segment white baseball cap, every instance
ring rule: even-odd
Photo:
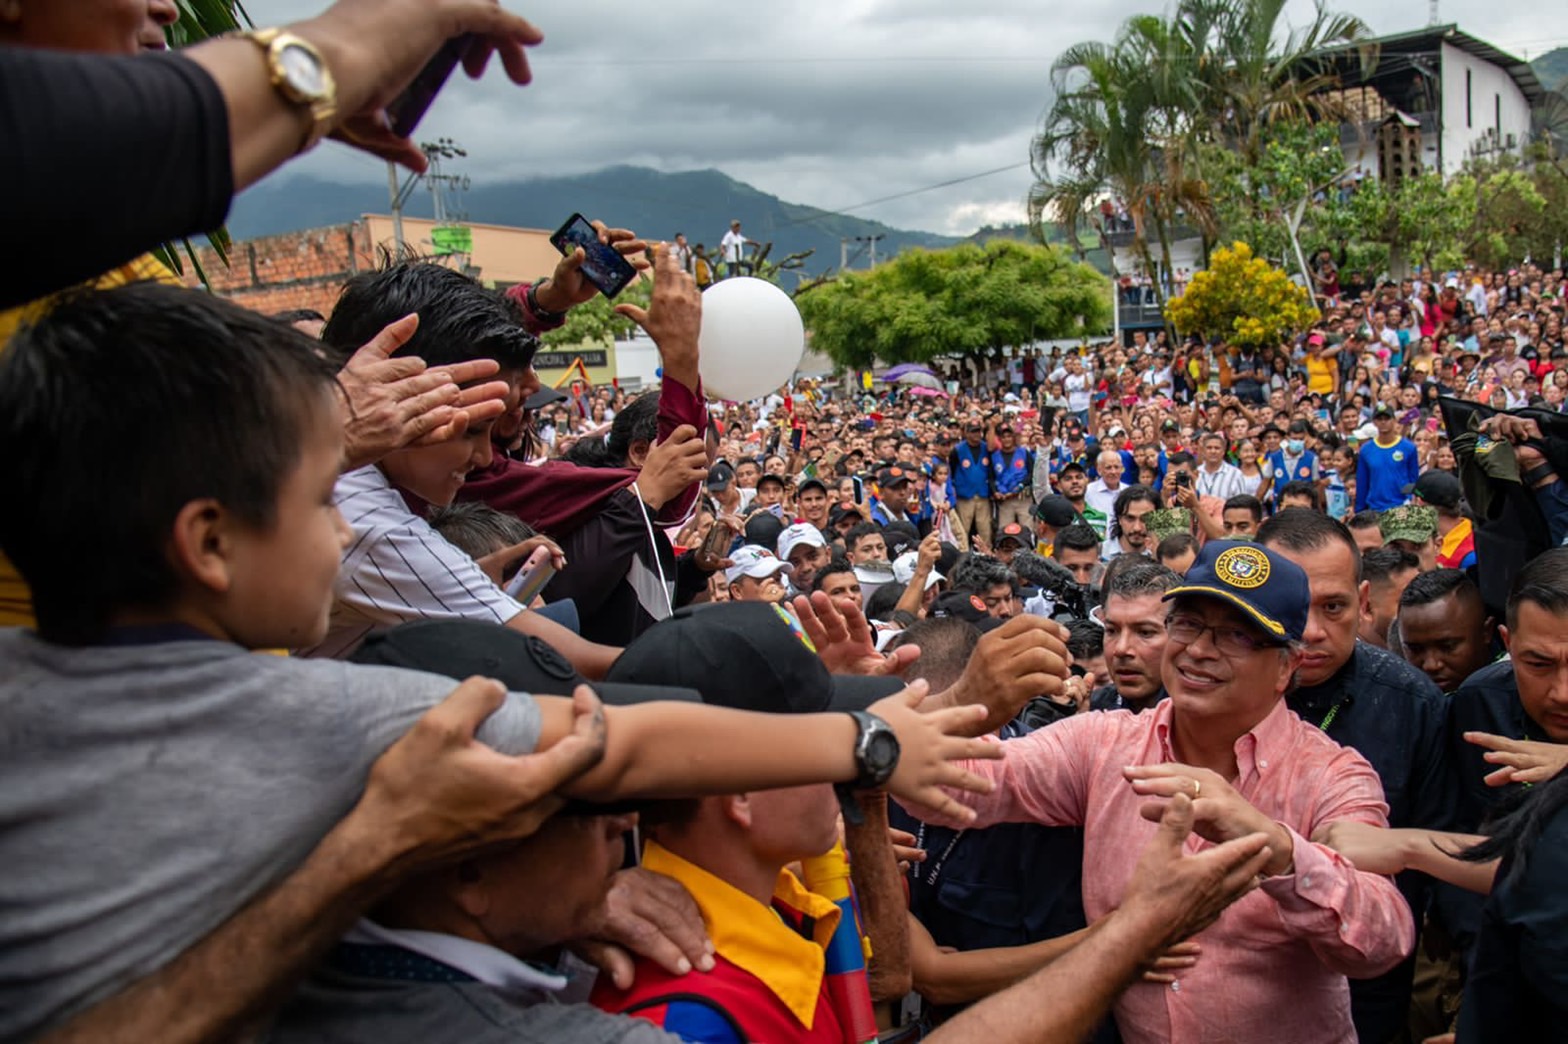
[[[898,583],[908,585],[914,578],[919,557],[917,551],[909,551],[898,557],[892,564],[893,577]],[[928,574],[925,584],[925,590],[945,580],[942,574],[934,569]]]
[[[793,574],[793,567],[777,558],[771,550],[755,545],[744,545],[729,556],[734,564],[725,573],[727,582],[734,583],[743,576],[761,579],[769,577],[781,572],[788,576]]]
[[[826,548],[826,542],[820,531],[811,523],[796,523],[783,530],[778,539],[777,546],[778,557],[786,561],[795,547],[803,545],[819,548]]]

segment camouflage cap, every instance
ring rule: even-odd
[[[1379,528],[1385,545],[1396,540],[1408,541],[1422,545],[1435,537],[1438,531],[1436,510],[1429,506],[1406,505],[1385,510],[1379,518]]]
[[[1192,529],[1192,516],[1190,510],[1185,508],[1160,508],[1143,515],[1143,521],[1150,538],[1157,541],[1176,533],[1190,533]]]

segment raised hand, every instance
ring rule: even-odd
[[[1030,615],[1018,615],[981,637],[958,682],[933,699],[942,706],[982,703],[990,713],[975,722],[976,732],[993,732],[1012,720],[1029,700],[1038,696],[1058,697],[1065,691],[1071,659],[1066,647],[1064,629],[1053,621]]]
[[[880,675],[897,674],[919,657],[918,646],[905,646],[886,654],[877,651],[873,631],[858,601],[851,599],[841,599],[836,602],[820,591],[808,596],[799,596],[791,603],[803,629],[831,674]]]
[[[501,415],[510,386],[506,381],[494,381],[462,389],[458,387],[495,374],[500,366],[493,360],[477,360],[427,371],[423,359],[390,357],[412,338],[418,326],[418,314],[411,314],[388,325],[351,357],[337,377],[348,399],[348,418],[345,424],[346,469],[352,469],[373,463],[392,451],[412,445],[426,445],[444,441],[466,431],[469,424]]]
[[[518,543],[502,548],[477,560],[479,566],[498,587],[503,585],[502,578],[509,567],[515,562],[524,561],[541,547],[549,549],[552,567],[558,571],[565,568],[567,564],[563,550],[551,539],[542,535],[536,535]]]
[[[668,438],[651,446],[637,479],[637,489],[644,503],[655,510],[676,499],[692,484],[702,482],[708,474],[709,466],[705,441],[691,425],[682,425],[674,430]]]
[[[1142,806],[1141,813],[1147,820],[1162,821],[1171,800],[1179,796],[1189,799],[1192,805],[1191,831],[1217,844],[1254,834],[1265,834],[1272,850],[1267,872],[1272,875],[1287,873],[1294,862],[1293,840],[1285,828],[1258,810],[1217,773],[1207,769],[1175,763],[1125,767],[1123,773],[1138,794],[1163,799]]]
[[[546,751],[520,756],[503,755],[474,738],[477,730],[508,696],[500,682],[476,677],[465,680],[444,701],[427,712],[373,764],[365,792],[352,814],[379,824],[375,835],[399,854],[391,864],[408,870],[530,835],[564,804],[555,792],[599,763],[605,751],[606,735],[603,707],[591,689],[581,685],[573,695],[574,730]]]
[[[591,300],[601,291],[584,276],[581,270],[586,258],[584,247],[578,246],[560,260],[549,279],[534,288],[535,297],[541,308],[555,312],[564,312],[575,306]],[[601,221],[590,222],[601,243],[611,246],[638,270],[645,270],[650,266],[645,256],[649,244],[627,229],[609,228]]]
[[[654,246],[653,285],[649,308],[645,310],[633,304],[616,305],[615,312],[637,323],[654,341],[660,352],[665,380],[674,380],[695,392],[700,380],[698,369],[698,341],[701,325],[701,293],[692,277],[681,269],[668,243],[661,243]]]
[[[633,984],[634,954],[651,959],[673,975],[684,975],[694,968],[705,973],[713,969],[713,949],[698,907],[685,887],[670,877],[635,868],[619,871],[610,889],[601,919],[584,930],[585,937],[571,948],[611,977],[618,989],[628,989]]]
[[[994,786],[989,780],[960,766],[961,761],[978,759],[998,760],[1004,755],[1000,744],[964,737],[984,715],[984,707],[954,707],[923,713],[917,709],[927,693],[927,685],[919,680],[907,688],[870,706],[869,710],[892,726],[901,746],[898,765],[887,785],[888,792],[902,801],[919,805],[944,817],[966,823],[973,821],[975,811],[961,804],[943,789],[947,787],[987,794]]]
[[[1480,732],[1466,732],[1462,735],[1466,742],[1485,748],[1489,752],[1482,756],[1487,763],[1501,766],[1484,777],[1487,785],[1496,787],[1516,783],[1536,784],[1551,779],[1568,766],[1568,744],[1526,740],[1515,740],[1502,736]]]

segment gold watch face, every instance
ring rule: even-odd
[[[280,48],[278,60],[290,88],[306,99],[319,99],[325,95],[327,88],[324,68],[316,56],[306,48],[292,43]]]

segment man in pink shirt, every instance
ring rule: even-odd
[[[1136,983],[1119,1000],[1114,1013],[1127,1043],[1354,1044],[1347,976],[1376,976],[1398,963],[1414,945],[1412,913],[1390,879],[1363,872],[1309,837],[1326,822],[1346,820],[1383,826],[1387,811],[1377,774],[1357,752],[1338,745],[1289,710],[1282,699],[1301,660],[1300,640],[1308,612],[1308,581],[1302,569],[1272,550],[1243,542],[1209,541],[1181,584],[1165,596],[1172,604],[1161,674],[1170,699],[1140,716],[1121,711],[1082,714],[1006,743],[1006,759],[968,766],[995,781],[992,793],[958,795],[979,813],[971,828],[1012,821],[1085,826],[1083,907],[1093,921],[1119,906],[1139,854],[1170,798],[1181,792],[1193,798],[1196,823],[1191,850],[1258,832],[1268,836],[1271,854],[1258,889],[1241,899],[1195,938],[1203,948],[1198,964],[1168,985]]]

